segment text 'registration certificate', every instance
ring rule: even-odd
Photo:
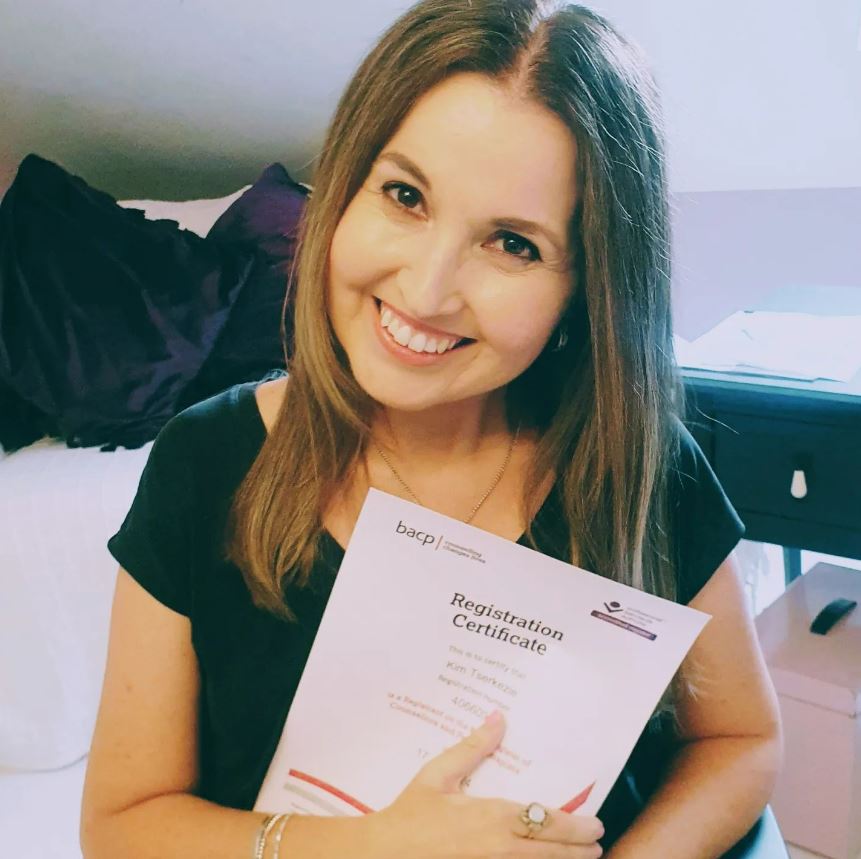
[[[255,809],[323,815],[368,813],[391,804],[425,761],[467,734],[497,707],[506,715],[507,730],[500,748],[479,766],[465,788],[469,795],[500,797],[595,815],[623,767],[661,695],[710,616],[607,579],[385,493],[371,489],[359,517]]]

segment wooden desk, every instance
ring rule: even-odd
[[[800,575],[800,549],[861,559],[861,373],[850,383],[798,382],[686,369],[683,373],[688,400],[687,425],[709,459],[721,483],[747,527],[746,539],[779,544],[784,547],[787,582]],[[794,475],[798,492],[800,471],[807,489],[803,498],[794,497],[791,491]]]

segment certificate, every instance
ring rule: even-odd
[[[465,786],[466,794],[528,802],[595,816],[622,769],[654,708],[710,616],[589,572],[399,498],[371,489],[358,519],[273,758],[255,805],[255,810],[323,815],[360,815],[386,807],[400,794],[424,762],[466,735],[496,708],[504,712],[508,728],[499,749],[478,767]]]

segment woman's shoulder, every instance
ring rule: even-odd
[[[238,458],[244,461],[258,450],[265,438],[265,420],[273,407],[274,393],[269,386],[274,383],[254,381],[238,384],[188,406],[174,416],[163,426],[155,440],[154,449],[162,462],[177,457],[211,468],[214,463]],[[261,396],[258,392],[264,385],[268,388]],[[263,409],[258,406],[258,395],[264,404]]]
[[[208,569],[221,545],[231,501],[265,439],[265,429],[256,405],[256,381],[237,384],[185,408],[172,417],[159,431],[144,467],[133,503],[120,529],[108,540],[108,548],[116,560],[160,601],[182,614],[191,615],[196,571]],[[199,585],[206,588],[212,583],[208,579]]]

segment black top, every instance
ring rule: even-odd
[[[222,559],[221,550],[230,499],[259,451],[267,433],[253,395],[257,383],[245,383],[188,408],[167,423],[156,438],[131,507],[119,531],[108,540],[108,549],[121,566],[163,604],[190,618],[192,638],[201,674],[199,780],[197,795],[239,810],[252,808],[273,755],[344,552],[328,532],[323,536],[321,557],[306,588],[287,590],[286,597],[299,621],[285,622],[254,606],[238,567]],[[740,539],[745,529],[692,436],[684,429],[677,478],[672,481],[680,575],[679,601],[685,604],[692,599]],[[651,790],[670,754],[670,726],[654,719],[643,733],[622,774],[598,814],[607,829],[602,843],[606,848],[629,825]],[[555,493],[551,492],[536,518],[536,537],[541,552],[563,559],[567,545],[558,515],[554,515]]]

